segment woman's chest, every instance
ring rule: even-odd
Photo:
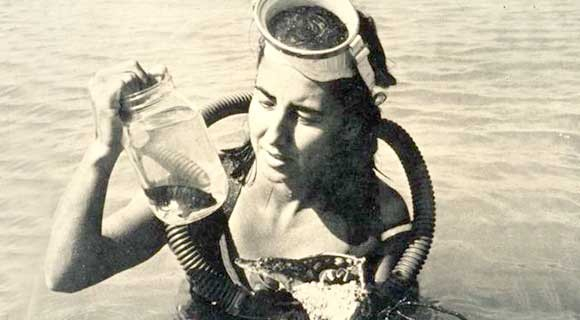
[[[229,226],[232,239],[239,256],[248,259],[255,259],[261,257],[274,257],[297,258],[323,253],[348,253],[352,247],[345,241],[347,226],[340,218],[325,219],[312,209],[305,209],[293,215],[273,212],[266,212],[250,204],[242,204],[236,206],[229,220]]]

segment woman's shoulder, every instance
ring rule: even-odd
[[[403,197],[393,188],[383,181],[379,179],[379,195],[378,197],[379,211],[378,215],[382,223],[382,227],[381,240],[385,240],[399,233],[410,230],[410,220],[411,222],[409,211]]]

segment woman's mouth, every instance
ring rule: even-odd
[[[265,161],[267,165],[273,168],[280,168],[286,165],[293,160],[292,159],[292,158],[287,156],[283,154],[278,151],[274,150],[262,149],[265,154]]]

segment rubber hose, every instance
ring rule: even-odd
[[[187,273],[194,292],[210,303],[215,303],[227,312],[233,315],[239,315],[243,310],[240,309],[242,302],[249,294],[246,290],[236,285],[224,274],[218,271],[206,261],[201,251],[201,247],[195,243],[190,234],[188,225],[180,225],[176,226],[166,225],[166,231],[168,246],[173,251],[182,267]],[[195,222],[197,223],[203,223],[203,221]]]
[[[391,272],[392,277],[405,284],[415,281],[427,258],[432,244],[435,225],[435,204],[434,193],[428,169],[419,149],[410,136],[403,128],[393,121],[387,119],[383,119],[378,131],[378,137],[388,143],[398,156],[402,164],[410,186],[412,199],[414,216],[412,224],[411,237],[409,245]]]
[[[207,126],[210,126],[216,122],[228,116],[238,114],[247,113],[252,97],[252,93],[237,93],[222,98],[202,108],[201,113]]]
[[[192,238],[187,225],[176,226],[166,225],[167,242],[170,248],[174,253],[183,269],[189,275],[193,290],[200,296],[208,301],[216,303],[230,314],[238,315],[242,312],[241,308],[244,300],[249,294],[245,289],[233,283],[228,276],[218,271],[205,260],[201,252],[200,247]],[[207,126],[210,126],[221,119],[234,114],[246,113],[251,99],[252,95],[247,93],[232,95],[208,105],[201,109],[201,113]],[[163,159],[169,168],[173,167],[182,168],[191,168],[181,157],[165,155]],[[195,223],[204,223],[203,219]],[[168,163],[176,160],[178,163]]]

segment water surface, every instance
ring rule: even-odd
[[[580,219],[580,108],[580,41],[580,2],[569,0],[457,1],[360,1],[355,4],[375,17],[392,69],[400,84],[391,91],[383,114],[400,123],[413,135],[428,162],[437,195],[438,213],[436,243],[421,277],[424,294],[474,319],[577,319],[580,315]],[[54,207],[93,133],[86,83],[94,71],[134,57],[147,65],[166,63],[180,89],[197,104],[203,104],[223,94],[251,89],[255,65],[255,35],[250,21],[249,1],[121,1],[99,0],[16,1],[0,0],[0,109],[1,174],[0,217],[0,319],[164,319],[171,313],[181,272],[167,249],[146,263],[75,295],[50,293],[43,285],[42,265]],[[118,209],[132,194],[136,182],[125,156],[115,170],[106,210]],[[405,190],[398,166],[386,160],[389,151],[381,151],[385,171],[394,178],[393,184]],[[216,130],[215,135],[228,135],[225,130]]]

